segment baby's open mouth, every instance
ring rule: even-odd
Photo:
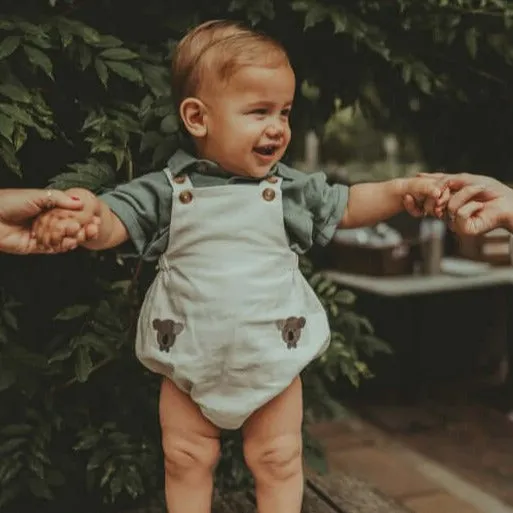
[[[271,156],[278,150],[278,146],[274,145],[265,145],[267,146],[263,146],[255,147],[254,150],[256,153],[266,156]]]

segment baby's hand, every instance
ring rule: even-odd
[[[83,224],[73,216],[71,211],[62,209],[52,209],[51,211],[40,214],[33,223],[32,229],[32,233],[39,247],[43,248],[49,252],[58,253],[72,250],[85,241],[95,239],[98,233],[99,217],[93,217],[90,222]]]
[[[403,199],[403,204],[406,211],[414,217],[418,217],[430,215],[441,219],[444,216],[451,194],[450,190],[443,175],[439,174],[428,175],[427,173],[410,179],[406,189],[406,193]]]
[[[74,249],[80,244],[87,240],[93,240],[98,234],[99,218],[96,214],[97,210],[97,200],[95,196],[88,191],[82,190],[73,190],[72,195],[78,196],[82,199],[84,206],[81,210],[75,211],[57,208],[52,209],[39,215],[35,220],[32,227],[32,234],[39,246],[46,249],[49,252],[64,252]]]

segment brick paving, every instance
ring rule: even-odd
[[[405,456],[409,450],[402,448],[390,435],[371,424],[355,417],[351,417],[340,421],[319,423],[311,427],[311,431],[321,442],[325,449],[330,471],[334,472],[338,470],[350,473],[369,483],[383,494],[393,499],[413,513],[513,513],[513,509],[484,493],[474,485],[462,481],[456,476],[453,481],[460,484],[456,494],[456,484],[451,485],[442,473],[437,477],[433,470],[430,474],[424,470],[420,455],[417,459]]]

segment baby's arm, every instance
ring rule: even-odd
[[[347,206],[339,225],[342,228],[353,228],[372,225],[387,219],[406,209],[404,201],[408,194],[417,202],[423,203],[427,200],[432,201],[432,210],[439,208],[446,199],[443,188],[439,180],[429,177],[416,177],[414,178],[402,178],[379,182],[357,184],[350,187]]]

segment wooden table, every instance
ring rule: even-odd
[[[504,285],[513,285],[513,267],[500,267],[491,269],[483,273],[470,276],[460,276],[444,274],[427,276],[421,275],[392,276],[380,277],[353,274],[330,270],[324,272],[325,276],[335,283],[351,288],[384,296],[394,297],[432,294],[476,289]]]
[[[501,359],[508,358],[512,365],[513,344],[509,341],[508,333],[513,323],[513,267],[492,267],[484,273],[468,276],[442,274],[429,276],[418,275],[379,277],[360,275],[331,270],[324,271],[325,276],[337,284],[354,291],[357,295],[356,311],[368,317],[376,329],[377,334],[392,346],[395,356],[379,362],[376,369],[376,383],[402,388],[408,396],[415,396],[424,383],[456,379],[465,373],[470,380],[487,366],[492,366]]]

